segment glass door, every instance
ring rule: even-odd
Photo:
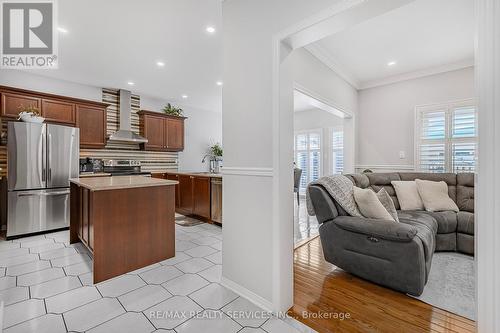
[[[302,174],[300,184],[300,193],[304,193],[307,186],[310,182],[316,180],[321,177],[321,137],[322,135],[321,130],[315,130],[313,131],[297,132],[295,135],[295,159],[296,167],[302,169]]]

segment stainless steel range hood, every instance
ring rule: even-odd
[[[141,136],[131,131],[131,92],[126,90],[119,90],[119,130],[112,134],[109,138],[109,142],[114,142],[141,143],[146,143],[149,141]]]

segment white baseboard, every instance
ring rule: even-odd
[[[273,312],[272,310],[273,306],[272,303],[244,287],[229,279],[222,277],[221,280],[221,285],[229,289],[250,301],[262,309],[266,311]]]

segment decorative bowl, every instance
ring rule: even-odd
[[[23,122],[38,123],[43,123],[45,119],[45,118],[40,116],[36,116],[31,113],[27,112],[21,112],[19,115],[19,119],[23,121]]]

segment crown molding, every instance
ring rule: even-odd
[[[408,72],[397,75],[387,77],[380,79],[365,81],[360,81],[343,66],[319,43],[316,43],[305,46],[305,49],[312,55],[333,71],[351,85],[358,90],[362,90],[395,83],[443,73],[466,68],[474,66],[474,59],[468,59],[444,65],[437,66],[415,71]]]
[[[414,71],[392,76],[381,79],[374,80],[362,82],[359,87],[359,90],[367,89],[385,85],[387,85],[403,81],[410,80],[452,71],[466,68],[474,66],[474,59],[466,59],[466,60],[439,66],[427,68],[422,70]]]
[[[352,86],[357,89],[359,89],[360,82],[347,70],[336,61],[334,57],[322,46],[319,43],[309,44],[304,48],[312,55],[329,68],[342,78]]]

